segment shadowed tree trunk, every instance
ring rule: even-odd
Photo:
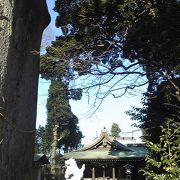
[[[3,132],[0,136],[0,180],[32,180],[33,153],[34,149],[34,139],[36,119],[37,93],[39,69],[39,53],[41,39],[43,30],[48,24],[50,20],[45,0],[32,0],[28,1],[24,0],[0,0],[0,96],[5,98],[6,117],[0,119],[0,128],[3,123]]]

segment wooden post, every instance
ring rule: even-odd
[[[41,168],[39,167],[37,171],[38,171],[37,176],[37,180],[41,180]]]
[[[95,180],[95,168],[93,166],[92,171],[92,180]]]
[[[121,170],[119,166],[118,168],[118,178],[122,177],[121,176]]]
[[[105,166],[102,166],[103,170],[103,178],[105,178]]]
[[[113,167],[112,170],[112,180],[115,180],[115,167]]]

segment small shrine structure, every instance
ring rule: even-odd
[[[122,144],[114,138],[110,136],[105,128],[104,128],[101,133],[99,137],[95,139],[92,143],[78,150],[66,153],[60,158],[64,161],[71,158],[75,159],[78,165],[81,166],[85,163],[85,168],[83,178],[83,180],[134,180],[143,180],[145,179],[139,171],[141,169],[145,166],[145,155],[147,152],[144,144],[140,143]]]
[[[34,163],[33,170],[33,180],[40,180],[42,179],[44,175],[43,172],[44,174],[43,169],[44,165],[50,164],[50,163],[47,156],[43,154],[35,154],[34,156],[33,165]]]

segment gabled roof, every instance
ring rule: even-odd
[[[94,140],[91,144],[88,145],[83,148],[79,149],[79,151],[95,150],[104,148],[109,149],[107,148],[114,149],[125,151],[131,151],[130,149],[116,140],[108,135],[107,130],[104,128],[101,132],[100,136]]]
[[[144,159],[146,152],[145,146],[141,144],[141,145],[136,146],[130,145],[132,146],[127,146],[122,144],[115,139],[108,135],[107,130],[104,128],[101,132],[100,136],[97,138],[90,144],[76,151],[71,152],[64,154],[62,158],[65,159],[73,158],[79,160],[114,160],[138,158]]]

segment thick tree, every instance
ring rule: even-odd
[[[44,29],[49,23],[49,16],[45,0],[39,1],[34,0],[30,1],[6,1],[0,0],[0,75],[0,97],[5,100],[4,105],[6,112],[6,116],[2,119],[0,116],[0,120],[3,125],[2,140],[0,146],[0,180],[32,180],[33,151],[36,119],[37,90],[38,86],[39,64],[39,52],[42,33]]]

